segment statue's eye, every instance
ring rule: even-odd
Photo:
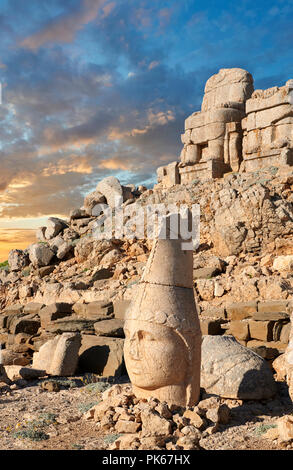
[[[155,339],[155,338],[151,333],[144,331],[139,331],[138,334],[139,339],[143,339],[149,341],[154,341]]]

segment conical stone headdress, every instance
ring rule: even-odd
[[[139,320],[166,326],[182,332],[191,332],[195,330],[199,331],[199,324],[194,297],[193,286],[193,255],[192,250],[182,250],[182,239],[171,239],[171,231],[167,228],[167,239],[156,239],[155,241],[142,278],[138,287],[137,296],[126,313],[125,320]]]

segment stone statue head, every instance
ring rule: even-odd
[[[135,298],[126,314],[124,328],[125,338],[124,354],[126,366],[136,396],[144,398],[153,397],[171,404],[183,406],[194,405],[199,399],[201,335],[192,285],[192,252],[185,252],[181,249],[180,240],[156,240]]]

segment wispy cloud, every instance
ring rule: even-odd
[[[105,4],[106,0],[83,0],[81,7],[72,13],[66,13],[58,16],[47,24],[40,30],[34,34],[23,39],[20,44],[23,47],[30,49],[35,50],[49,43],[71,43],[74,39],[76,33],[86,25],[94,20],[97,16],[99,9]],[[104,6],[103,11],[103,16],[106,17],[114,6],[113,2],[107,6]]]

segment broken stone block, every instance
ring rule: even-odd
[[[291,323],[286,323],[288,324],[283,325],[280,335],[279,339],[281,343],[286,344],[289,342],[291,326]]]
[[[141,413],[142,429],[142,437],[159,436],[169,436],[172,431],[172,427],[171,422],[160,416],[159,414],[152,410],[146,410]]]
[[[123,327],[124,323],[122,320],[116,319],[111,319],[107,320],[103,320],[98,322],[94,324],[95,331],[98,336],[113,337],[117,337],[124,338],[124,334]]]
[[[95,207],[97,205],[106,203],[106,199],[104,195],[100,192],[96,190],[86,196],[84,200],[84,203],[85,213],[91,215],[92,211]],[[74,218],[80,218],[75,216]]]
[[[125,369],[123,358],[123,350],[124,340],[119,338],[113,338],[99,337],[91,335],[82,335],[82,342],[79,354],[79,367],[82,372],[91,372],[106,377],[110,376],[112,377],[116,376],[117,377],[121,376]]]
[[[232,334],[235,338],[242,341],[248,341],[250,337],[249,328],[248,324],[249,325],[248,321],[242,320],[232,320],[230,323],[229,327],[228,334]]]
[[[272,373],[267,363],[260,357],[249,349],[241,345],[231,336],[204,336],[202,344],[201,386],[205,389],[206,393],[218,395],[226,398],[260,400],[266,398],[271,398],[276,392],[275,384]]]
[[[53,321],[46,326],[46,331],[51,333],[60,334],[67,332],[85,332],[89,334],[94,334],[94,325],[97,319],[93,319],[91,320],[87,319],[77,318],[71,316],[69,319],[65,318]]]
[[[45,266],[38,269],[38,273],[40,277],[40,278],[44,278],[44,277],[49,275],[55,270],[55,266],[54,265],[52,266]]]
[[[275,371],[277,375],[276,381],[285,381],[286,379],[287,371],[286,369],[285,354],[282,354],[276,358],[272,363],[272,366]]]
[[[200,430],[202,430],[203,429],[205,425],[205,421],[204,420],[196,411],[192,410],[186,410],[184,413],[184,418],[188,419],[190,424],[196,428]]]
[[[138,432],[139,431],[141,427],[141,423],[139,423],[132,421],[128,421],[120,419],[116,422],[115,429],[119,434],[121,433],[125,433],[129,434]]]
[[[33,360],[33,368],[46,371],[48,374],[58,376],[70,376],[74,374],[76,370],[78,362],[78,353],[81,342],[81,338],[79,333],[66,333],[57,336],[43,345],[37,353],[34,353]]]
[[[225,311],[224,307],[216,307],[208,306],[208,307],[203,309],[201,312],[201,317],[207,317],[221,319],[225,320]]]
[[[279,439],[281,442],[285,442],[292,441],[293,439],[293,417],[290,415],[286,415],[279,419],[277,427],[278,427]]]
[[[43,377],[47,373],[43,370],[37,370],[29,367],[25,367],[18,365],[6,365],[8,366],[4,366],[5,372],[8,378],[13,382],[21,379],[30,380],[36,379],[40,377]]]
[[[111,176],[105,178],[99,182],[97,186],[96,191],[102,194],[106,199],[108,205],[113,209],[117,205],[121,204],[131,197],[131,192],[127,187],[125,191],[116,177]]]
[[[226,306],[226,311],[228,319],[235,320],[241,320],[252,317],[257,311],[257,302],[255,301],[249,301],[247,302],[243,302],[233,303]]]
[[[273,300],[271,301],[260,301],[258,304],[258,312],[261,313],[277,313],[281,312],[283,313],[287,313],[288,300]]]
[[[39,315],[41,320],[41,324],[42,328],[46,328],[52,321],[69,316],[72,314],[72,305],[67,303],[53,303],[55,304],[48,305],[42,308],[40,311]]]
[[[44,304],[35,302],[31,302],[27,304],[23,307],[23,313],[26,314],[34,314],[38,315],[40,312],[40,311],[44,306]]]
[[[88,303],[83,303],[79,302],[73,305],[73,310],[77,315],[79,317],[89,319],[98,320],[102,318],[111,317],[113,313],[113,303],[108,301],[96,301]]]
[[[252,339],[256,339],[262,341],[272,341],[273,339],[273,332],[274,322],[272,321],[261,321],[249,320],[249,327],[250,335]]]
[[[71,253],[73,253],[74,248],[72,244],[69,242],[64,242],[58,249],[57,253],[56,255],[58,259],[62,260]]]
[[[285,312],[276,312],[278,311],[272,312],[267,312],[263,311],[265,312],[256,312],[253,316],[253,320],[264,322],[265,321],[274,321],[285,320],[289,320],[289,314]]]
[[[37,333],[39,328],[40,328],[41,324],[40,320],[35,318],[34,319],[32,315],[27,315],[20,318],[16,318],[16,319],[12,321],[9,327],[9,332],[14,335],[18,334],[19,333],[26,333],[30,335],[33,335]]]

